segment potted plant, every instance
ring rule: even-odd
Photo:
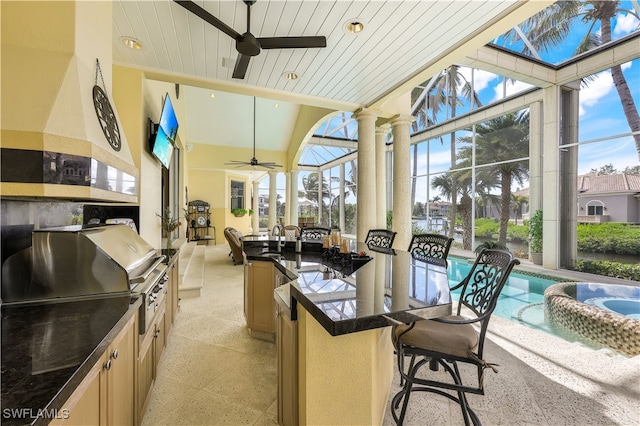
[[[529,232],[528,238],[530,254],[532,262],[537,265],[542,265],[542,253],[543,231],[543,213],[541,209],[538,209],[529,220],[528,226]]]
[[[247,214],[247,210],[243,208],[235,208],[231,210],[231,212],[232,214],[237,217],[242,217],[246,215]]]

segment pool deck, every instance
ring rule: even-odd
[[[640,356],[628,357],[607,349],[595,350],[577,342],[571,342],[494,315],[491,320],[485,348],[485,360],[497,364],[498,373],[487,370],[485,378],[485,396],[469,395],[469,402],[485,425],[622,425],[627,426],[640,425]],[[443,425],[462,424],[462,418],[457,406],[444,398],[431,394],[417,393],[411,400],[405,423],[409,425],[427,424],[436,426]],[[569,271],[549,271],[524,260],[518,269],[572,281],[610,282],[619,284],[636,285],[640,283]],[[472,258],[472,253],[452,249],[451,256]],[[398,375],[396,373],[392,387],[392,394],[400,390]],[[388,406],[384,425],[394,425]]]
[[[486,370],[484,396],[470,395],[468,400],[484,425],[538,425],[545,426],[568,425],[574,426],[607,425],[640,426],[640,356],[629,357],[608,349],[596,350],[579,342],[572,342],[531,328],[513,321],[494,315],[490,320],[485,349],[485,360],[497,364],[498,374]],[[442,426],[464,424],[458,406],[445,398],[428,393],[416,393],[412,397],[404,425],[419,425]],[[521,263],[514,270],[558,278],[562,281],[595,282],[640,286],[637,282],[566,270],[548,270],[521,258]],[[476,254],[466,251],[451,249],[450,256],[474,259]],[[389,404],[383,422],[385,426],[394,425]],[[396,371],[391,390],[392,395],[400,390],[399,377]]]

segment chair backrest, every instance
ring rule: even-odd
[[[286,225],[282,228],[281,233],[281,235],[290,238],[296,238],[300,236],[300,227],[299,227],[295,225]]]
[[[368,231],[368,233],[365,242],[369,248],[375,247],[380,248],[391,248],[397,232],[385,229],[372,229]]]
[[[231,227],[226,227],[223,232],[226,239],[230,247],[233,258],[235,264],[239,264],[243,261],[242,250],[242,244],[240,240],[241,234],[235,228]]]
[[[303,227],[301,230],[301,238],[304,240],[313,240],[322,241],[324,236],[330,235],[331,231],[329,228],[319,227]]]
[[[478,256],[468,274],[461,283],[462,288],[459,301],[458,310],[458,314],[460,314],[462,306],[466,306],[478,316],[490,314],[495,308],[499,294],[504,286],[513,267],[520,263],[509,251],[494,249],[483,249]]]
[[[281,235],[281,231],[282,229],[280,225],[277,224],[273,227],[271,235],[274,236],[279,236]]]
[[[462,286],[456,314],[461,315],[463,306],[469,309],[479,318],[480,332],[477,354],[482,357],[485,336],[490,318],[496,306],[500,294],[507,281],[513,267],[520,263],[509,251],[496,249],[483,249],[476,259],[470,271],[463,281],[455,288]]]
[[[434,259],[441,259],[446,260],[453,240],[453,238],[438,234],[413,234],[408,251],[416,258],[421,260],[428,261]]]

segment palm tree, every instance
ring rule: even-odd
[[[570,36],[573,24],[578,19],[589,26],[587,33],[576,48],[575,55],[583,53],[595,47],[608,43],[612,40],[612,29],[611,22],[619,13],[630,14],[640,20],[638,12],[632,8],[628,9],[620,8],[620,0],[612,0],[586,1],[572,0],[556,2],[525,21],[522,25],[525,34],[534,49],[539,50],[548,50],[561,44]],[[639,158],[640,160],[640,118],[628,85],[620,65],[611,66],[611,74],[617,92],[622,104],[625,117],[632,132]],[[521,39],[514,29],[505,35],[506,42],[514,42]],[[526,43],[522,53],[533,53]]]
[[[511,199],[511,201],[514,207],[515,215],[515,223],[517,226],[518,222],[518,216],[522,217],[522,208],[524,204],[528,203],[528,198],[527,196],[519,195],[512,194]]]
[[[506,244],[511,196],[511,186],[513,179],[521,184],[529,177],[528,160],[516,160],[519,158],[528,157],[529,139],[529,121],[528,110],[520,113],[509,113],[476,125],[476,165],[499,163],[494,166],[483,168],[484,171],[493,174],[500,183],[501,190],[500,199],[500,220],[499,243]],[[459,153],[460,158],[472,159],[472,146],[464,146]],[[464,137],[460,139],[470,143],[472,137]]]
[[[453,65],[433,77],[422,90],[413,90],[412,95],[412,113],[417,118],[413,125],[413,131],[424,128],[436,122],[443,106],[450,111],[450,117],[456,117],[456,108],[462,104],[459,94],[474,106],[478,108],[481,104],[478,94],[473,89],[473,85],[461,74],[459,65]],[[458,191],[455,191],[456,179],[452,181],[453,186],[451,193],[451,218],[449,232],[450,237],[454,237],[454,230],[456,213],[456,199]],[[452,169],[456,167],[456,151],[455,147],[456,133],[452,132],[450,136],[450,153]],[[417,149],[414,144],[414,177],[416,172],[417,156]],[[412,185],[412,206],[415,200],[415,178]]]

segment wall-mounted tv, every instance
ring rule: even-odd
[[[169,168],[170,163],[174,147],[175,139],[177,135],[178,125],[177,120],[168,92],[165,97],[159,123],[158,126],[152,126],[152,153],[162,164],[165,168]],[[153,132],[155,127],[155,135]]]

